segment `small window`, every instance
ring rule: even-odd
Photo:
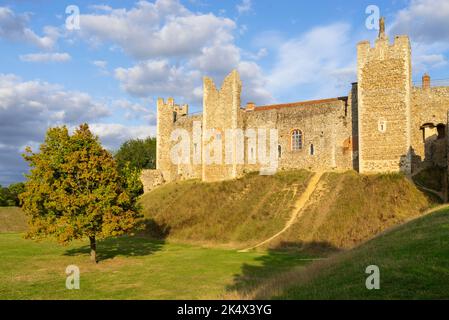
[[[254,149],[252,146],[250,149],[250,153],[249,158],[250,156],[249,163],[254,164],[256,160],[255,157],[254,153]]]
[[[383,119],[379,119],[378,124],[378,131],[382,133],[385,133],[387,129],[387,121]]]
[[[302,131],[297,129],[296,129],[292,131],[291,136],[291,147],[292,151],[297,151],[302,149],[303,139]]]
[[[282,149],[281,145],[278,145],[278,158],[281,158],[282,153]]]
[[[312,155],[313,157],[314,153],[314,146],[312,143],[310,146],[310,155]]]

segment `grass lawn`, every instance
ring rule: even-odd
[[[298,270],[292,270],[266,282],[253,293],[250,298],[307,299],[449,299],[449,209],[444,209],[415,220],[373,239],[353,250],[339,254],[329,260],[317,262]],[[368,265],[377,265],[380,270],[380,290],[367,290],[365,284],[368,275],[365,271]]]
[[[101,261],[97,266],[89,262],[87,242],[77,242],[67,247],[48,241],[38,243],[23,239],[20,233],[1,233],[0,238],[0,299],[209,299],[222,298],[229,291],[241,291],[255,286],[267,277],[281,273],[295,266],[301,266],[309,263],[308,256],[283,252],[259,252],[239,253],[235,250],[215,249],[189,245],[159,242],[137,237],[124,237],[100,242],[98,248]],[[65,285],[65,267],[71,264],[77,265],[80,269],[80,290],[66,290]]]

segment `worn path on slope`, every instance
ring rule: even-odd
[[[300,215],[307,204],[311,196],[315,190],[321,177],[323,174],[323,172],[316,172],[312,177],[304,192],[300,195],[299,199],[295,203],[290,218],[287,222],[283,229],[274,235],[267,239],[253,246],[239,251],[240,252],[246,252],[253,249],[257,248],[271,241],[287,231]]]

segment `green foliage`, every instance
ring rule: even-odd
[[[0,184],[0,206],[6,206],[6,199],[4,189],[6,188],[3,188]]]
[[[102,147],[97,138],[91,133],[87,124],[82,124],[71,136],[65,126],[48,129],[44,143],[40,147],[40,153],[33,153],[28,146],[24,155],[25,160],[29,163],[31,170],[25,185],[25,192],[20,195],[23,205],[23,210],[30,218],[27,237],[37,239],[49,236],[55,237],[59,242],[64,244],[76,239],[87,237],[94,239],[120,235],[132,232],[136,225],[140,216],[137,204],[137,177],[135,173],[126,177],[120,176],[116,163],[112,155]]]
[[[12,184],[8,187],[2,187],[0,184],[0,206],[19,206],[20,203],[18,195],[24,192],[24,184],[22,183],[14,183],[16,184]]]
[[[141,139],[133,139],[129,140],[122,144],[120,148],[115,155],[115,158],[118,164],[120,170],[123,170],[128,163],[131,169],[156,169],[156,138],[149,137],[143,140]]]

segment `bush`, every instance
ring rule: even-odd
[[[0,206],[19,206],[20,204],[19,197],[18,197],[23,191],[24,193],[24,184],[22,183],[14,183],[16,184],[12,184],[8,187],[4,187],[0,186]]]
[[[130,169],[156,169],[156,138],[149,137],[145,139],[133,139],[129,140],[122,144],[118,151],[116,152],[115,156],[119,169],[122,170],[129,164]]]

